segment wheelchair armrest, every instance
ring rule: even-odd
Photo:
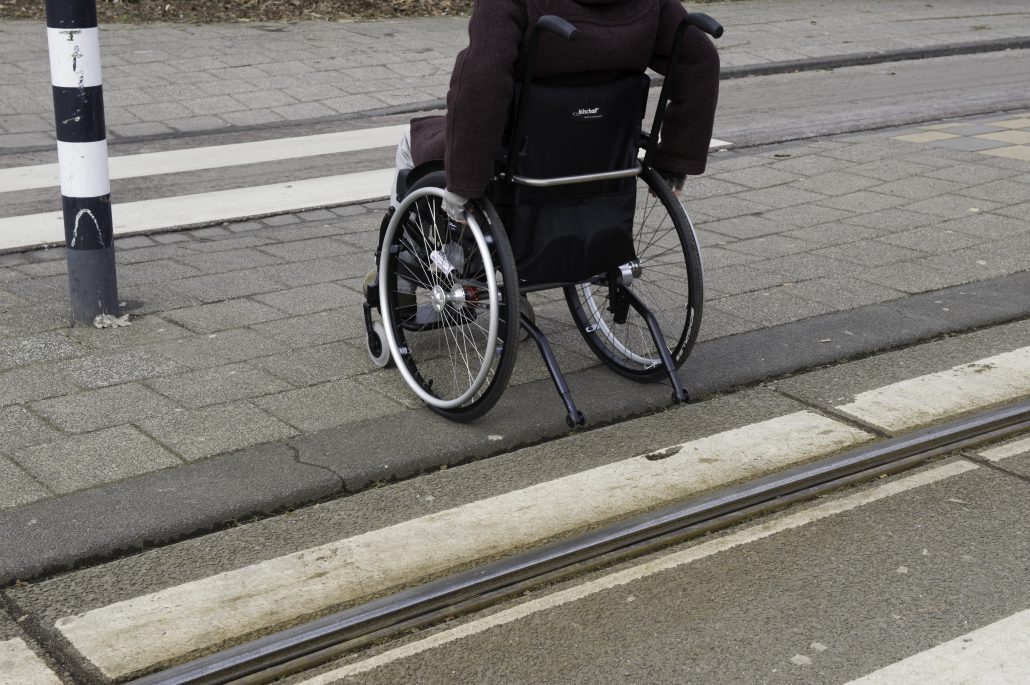
[[[707,14],[690,12],[687,18],[688,24],[696,27],[713,37],[717,39],[723,35],[724,30],[721,24]]]

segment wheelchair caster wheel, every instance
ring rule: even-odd
[[[381,323],[375,322],[368,334],[367,344],[367,348],[369,356],[372,361],[377,367],[384,368],[388,367],[392,361],[390,351],[386,343],[385,331]]]
[[[567,414],[566,419],[566,423],[570,428],[574,428],[577,426],[585,424],[585,417],[582,412],[577,410],[575,415],[571,413]]]

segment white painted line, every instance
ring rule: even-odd
[[[19,638],[0,641],[0,685],[62,685],[57,675]]]
[[[52,85],[67,88],[92,87],[101,85],[101,65],[98,28],[70,29],[48,28],[47,33]]]
[[[604,576],[580,585],[545,596],[444,631],[306,680],[296,685],[328,685],[346,677],[370,671],[385,665],[529,616],[580,600],[598,593],[694,562],[725,551],[793,529],[923,486],[974,470],[978,467],[968,462],[957,461],[929,470],[883,484],[869,490],[824,503],[802,511],[738,530],[722,537],[652,560],[631,568]]]
[[[1030,395],[1030,346],[939,372],[896,383],[858,394],[851,403],[840,405],[838,409],[864,421],[891,431],[897,431],[931,423],[968,411]]]
[[[237,166],[396,146],[405,126],[384,127],[289,138],[111,157],[110,162],[110,178],[114,180]],[[40,165],[0,169],[0,193],[51,187],[59,185],[59,173],[57,164]]]
[[[60,168],[62,172],[60,182],[61,194],[67,197],[84,198],[100,197],[110,193],[110,186],[108,174],[107,140],[95,141],[97,142],[74,143],[58,141],[57,146]]]
[[[229,167],[396,146],[406,125],[400,125],[332,133],[252,142],[110,157],[110,179],[115,180]],[[54,187],[60,184],[58,165],[54,164],[38,165],[0,169],[0,193]],[[733,143],[712,139],[711,149],[729,146]]]
[[[200,224],[234,220],[283,212],[300,211],[313,208],[387,197],[394,170],[385,169],[284,183],[119,204],[113,205],[114,235],[121,236]],[[45,214],[0,218],[0,250],[65,242],[62,212],[51,212]]]
[[[999,445],[980,451],[979,455],[992,462],[999,462],[1011,457],[1018,456],[1024,454],[1030,454],[1030,437],[1025,437],[1010,442]]]
[[[252,631],[278,625],[330,607],[357,601],[457,567],[527,547],[612,519],[672,502],[726,483],[751,478],[867,441],[869,434],[807,410],[731,430],[664,450],[670,456],[655,461],[639,456],[349,538],[58,620],[55,627],[88,659],[109,677],[118,678]],[[475,531],[475,535],[454,535],[455,530]]]
[[[1030,679],[1030,610],[1021,612],[891,665],[852,682],[847,685],[895,685],[902,682],[908,685],[1025,685]]]

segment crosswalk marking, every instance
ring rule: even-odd
[[[818,505],[806,510],[741,529],[730,534],[641,564],[519,605],[424,638],[302,681],[296,685],[332,685],[347,677],[370,671],[393,662],[478,634],[495,627],[512,623],[520,619],[592,596],[598,593],[689,564],[716,554],[827,518],[920,487],[975,470],[977,465],[958,461],[878,486],[869,490]]]
[[[909,685],[1024,685],[1030,677],[1030,610],[1026,610],[891,665],[852,682],[847,685],[894,685],[898,683]]]
[[[392,168],[283,183],[117,204],[112,207],[115,222],[114,235],[121,236],[151,232],[165,229],[247,218],[383,198],[387,196],[393,173]],[[0,251],[33,245],[52,244],[64,241],[64,225],[61,211],[34,215],[0,218]]]
[[[332,133],[148,153],[109,157],[111,180],[142,177],[245,165],[396,146],[405,126],[399,125]],[[0,169],[0,193],[54,187],[60,184],[58,164],[44,164]]]
[[[55,626],[81,653],[109,677],[119,678],[243,634],[281,624],[329,607],[355,601],[484,558],[512,552],[605,520],[653,508],[729,482],[755,477],[869,440],[871,435],[813,412],[802,411],[703,438],[662,452],[670,455],[660,460],[635,457],[342,540],[58,620]],[[474,530],[476,535],[454,535],[455,530]]]
[[[0,685],[61,685],[61,681],[55,673],[19,638],[0,641]]]
[[[836,407],[841,411],[888,430],[904,430],[992,404],[1030,395],[1030,346],[983,359],[940,372],[896,383],[858,394],[852,402]]]
[[[114,235],[123,236],[317,208],[342,204],[374,201],[387,197],[393,178],[394,168],[376,170],[238,189],[121,203],[114,198]],[[248,165],[324,155],[392,147],[398,143],[406,124],[331,133],[111,157],[109,161],[110,179],[115,180]],[[65,241],[61,211],[34,214],[0,218],[0,251],[31,248]],[[0,194],[60,186],[69,179],[61,179],[57,163],[0,169]],[[92,177],[87,164],[74,175],[87,181]],[[725,148],[733,144],[713,138],[710,149]]]

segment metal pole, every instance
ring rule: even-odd
[[[72,317],[73,323],[89,323],[99,314],[118,314],[118,302],[105,121],[104,116],[96,4],[95,0],[46,0],[47,30],[55,114]]]

